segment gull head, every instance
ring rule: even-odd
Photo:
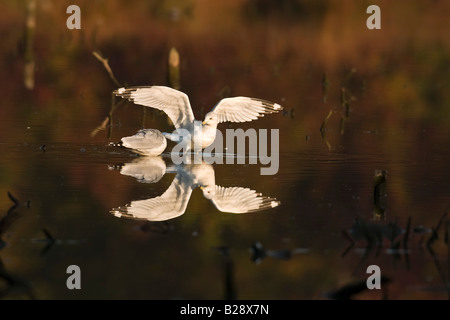
[[[217,115],[213,112],[210,112],[206,114],[205,119],[202,123],[203,126],[205,126],[205,125],[217,127],[218,121]]]
[[[201,191],[202,189],[203,194],[206,199],[211,200],[215,195],[215,185],[207,185],[205,186],[200,186]]]

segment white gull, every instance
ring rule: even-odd
[[[122,138],[122,145],[144,155],[158,155],[162,153],[166,147],[167,143],[163,137],[172,141],[181,142],[187,134],[192,137],[202,139],[199,141],[190,141],[192,145],[194,143],[204,149],[213,143],[216,137],[217,124],[224,122],[243,122],[252,121],[264,116],[266,114],[276,113],[284,108],[279,104],[256,98],[243,97],[241,96],[221,99],[212,110],[206,114],[203,122],[197,121],[194,116],[188,96],[182,92],[166,86],[140,86],[136,87],[120,88],[112,92],[117,96],[130,100],[136,104],[161,110],[166,113],[174,125],[176,130],[172,133],[163,132],[162,135],[157,129],[148,129],[142,130],[133,136]],[[194,131],[201,126],[201,135]]]

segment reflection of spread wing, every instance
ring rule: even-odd
[[[243,122],[255,120],[261,117],[265,114],[275,113],[284,109],[281,105],[260,99],[245,97],[233,97],[231,98],[226,98],[221,100],[211,111],[216,114],[219,122],[231,121],[232,122]]]
[[[129,205],[112,210],[111,213],[119,217],[126,217],[136,219],[142,219],[152,221],[165,221],[182,215],[185,211],[192,192],[192,185],[182,181],[182,176],[177,174],[170,186],[162,195],[154,198],[144,200],[132,201]]]
[[[243,213],[259,211],[278,206],[281,203],[275,199],[269,197],[263,196],[255,191],[247,188],[237,187],[227,187],[227,188],[216,185],[215,194],[211,200],[218,210],[229,213]]]

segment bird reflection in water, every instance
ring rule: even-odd
[[[161,195],[150,199],[133,201],[129,204],[114,209],[110,211],[114,216],[153,221],[164,221],[178,217],[184,214],[193,190],[198,187],[202,190],[204,197],[212,202],[217,209],[222,212],[240,214],[261,211],[279,206],[280,202],[274,198],[268,197],[248,188],[240,187],[224,187],[216,185],[214,167],[210,164],[205,163],[197,164],[186,164],[167,166],[161,156],[154,157],[146,156],[137,158],[136,160],[121,167],[120,174],[131,176],[144,183],[156,183],[167,173],[176,173],[175,177],[168,189]]]

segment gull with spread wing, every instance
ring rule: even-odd
[[[279,104],[256,98],[242,97],[234,97],[221,99],[211,111],[207,113],[203,122],[196,121],[187,95],[182,92],[166,86],[144,86],[139,87],[120,88],[114,91],[114,95],[130,100],[136,104],[161,110],[167,114],[175,127],[174,133],[158,133],[159,131],[155,130],[149,134],[144,130],[139,131],[136,135],[122,138],[122,145],[144,155],[157,155],[162,153],[166,147],[166,140],[161,138],[163,136],[171,141],[180,142],[188,135],[201,140],[189,141],[204,149],[213,143],[216,137],[217,124],[224,122],[243,122],[252,121],[267,114],[275,113],[280,111],[284,108]],[[196,128],[201,128],[201,132],[195,132]]]
[[[161,157],[143,157],[137,159],[133,162],[125,164],[121,169],[121,174],[134,177],[141,182],[152,183],[156,182],[166,173],[177,173],[169,188],[161,195],[153,198],[133,201],[128,205],[116,208],[110,211],[114,216],[151,221],[164,221],[175,218],[184,214],[193,190],[198,187],[202,190],[204,197],[210,200],[217,209],[222,212],[238,214],[261,211],[279,206],[280,202],[273,198],[265,196],[251,189],[242,187],[223,187],[215,184],[215,175],[213,166],[207,163],[197,164],[186,164],[166,167]]]

